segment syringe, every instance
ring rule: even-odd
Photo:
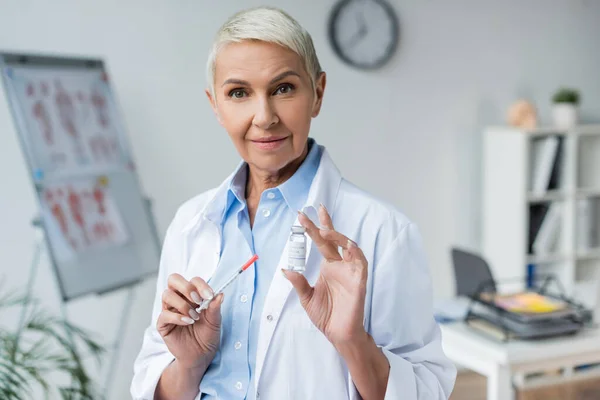
[[[255,255],[251,258],[239,269],[215,292],[212,298],[203,300],[202,304],[195,310],[200,313],[202,310],[207,309],[211,301],[218,295],[223,292],[226,287],[228,286],[244,271],[258,259],[258,255]]]

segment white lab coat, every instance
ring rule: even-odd
[[[358,243],[369,263],[364,325],[389,361],[390,369],[385,399],[447,399],[452,390],[457,370],[442,352],[439,328],[433,319],[431,282],[418,230],[407,218],[391,206],[380,201],[344,180],[324,149],[321,163],[311,186],[304,211],[315,221],[317,206],[322,202],[331,213],[335,229]],[[344,361],[326,338],[309,320],[292,286],[279,270],[286,267],[287,247],[282,255],[265,300],[258,342],[256,366],[257,397],[263,400],[300,399],[354,400],[360,397],[353,384]],[[152,400],[161,372],[174,360],[156,329],[157,318],[161,310],[161,296],[170,274],[179,273],[187,279],[198,276],[207,281],[215,272],[218,263],[221,237],[219,225],[222,217],[230,176],[221,186],[191,199],[180,207],[166,234],[161,260],[151,324],[145,332],[142,348],[135,362],[131,393],[134,399]],[[309,239],[307,245],[307,266],[305,274],[311,285],[317,280],[322,256]]]

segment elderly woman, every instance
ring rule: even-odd
[[[311,37],[295,20],[280,10],[265,7],[238,12],[220,28],[208,60],[208,99],[220,124],[224,127],[244,162],[218,187],[183,203],[168,229],[163,249],[151,326],[146,331],[141,351],[136,361],[131,389],[133,399],[447,399],[452,389],[456,370],[442,352],[439,329],[433,318],[430,280],[417,227],[396,209],[366,193],[343,178],[323,146],[309,137],[311,120],[320,114],[327,79],[319,64]],[[288,270],[289,235],[292,226],[301,224],[308,237],[305,272],[299,273]],[[213,288],[220,286],[254,253],[260,258],[220,295],[214,296]],[[212,299],[206,310],[194,311],[206,299]]]

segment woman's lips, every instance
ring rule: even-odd
[[[277,149],[282,146],[287,138],[288,137],[284,137],[282,138],[264,139],[256,140],[252,140],[252,143],[257,147],[262,150],[273,150]]]

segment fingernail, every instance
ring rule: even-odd
[[[190,317],[195,320],[199,320],[199,315],[194,309],[190,309],[189,312]]]
[[[298,210],[298,214],[301,215],[302,215],[306,217],[308,216],[301,210]]]
[[[325,212],[329,212],[328,211],[324,204],[322,203],[320,203],[320,205],[321,209],[325,211]]]
[[[348,239],[348,241],[347,245],[349,248],[353,248],[358,247],[355,245],[357,244],[352,241],[353,240]]]
[[[202,292],[202,297],[205,299],[212,299],[213,297],[213,292],[208,289],[204,289]]]
[[[182,317],[181,320],[186,323],[191,325],[192,324],[194,323],[194,320],[188,317]]]
[[[202,301],[199,294],[196,292],[192,292],[191,295],[193,301],[198,304],[201,304]]]

